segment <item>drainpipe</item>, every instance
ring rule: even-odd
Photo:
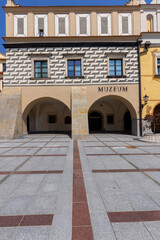
[[[141,54],[148,52],[148,49],[151,43],[149,42],[151,41],[146,41],[145,44],[145,50],[141,52],[140,51],[140,46],[143,41],[142,39],[138,39],[137,41],[138,45],[138,57],[139,73],[139,119],[140,117],[139,122],[140,132],[140,136],[142,136],[142,105],[141,98],[142,100],[141,89],[141,74],[140,55]]]
[[[142,39],[138,39],[137,41],[138,45],[138,58],[139,72],[139,126],[140,136],[142,136],[142,110],[141,95],[141,73],[140,58],[140,46],[143,40]]]

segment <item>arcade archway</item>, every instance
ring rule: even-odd
[[[99,99],[93,103],[88,112],[88,118],[89,128],[90,132],[104,132],[123,133],[137,135],[137,127],[138,123],[137,121],[135,109],[133,107],[127,100],[117,96],[107,96]]]
[[[157,124],[156,122],[154,127],[152,123],[152,131],[156,133],[160,133],[160,120],[159,122],[160,114],[160,104],[159,104],[155,107],[154,111],[154,115],[157,116]]]
[[[56,99],[50,98],[40,98],[30,103],[26,108],[23,114],[23,119],[28,133],[44,133],[61,132],[65,132],[70,134],[71,130],[71,113],[69,108],[62,102]],[[68,120],[65,119],[70,119],[70,121]]]

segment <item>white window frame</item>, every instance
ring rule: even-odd
[[[23,15],[19,14],[18,15],[14,15],[14,37],[26,37],[27,35],[27,15]],[[24,34],[18,34],[18,30],[17,26],[18,18],[23,18],[24,20]]]
[[[76,35],[79,36],[90,36],[90,14],[77,14],[76,17]],[[79,23],[80,17],[86,17],[87,21],[87,34],[80,34],[80,32]]]
[[[55,35],[58,36],[68,36],[69,34],[69,18],[68,14],[56,14],[55,17]],[[58,22],[59,18],[65,18],[65,34],[59,34],[59,20]]]
[[[132,35],[132,17],[131,13],[119,13],[119,35]],[[122,17],[128,17],[128,33],[122,33]]]
[[[111,35],[111,14],[104,13],[100,13],[99,15],[98,13],[98,35],[101,36],[107,36]],[[103,17],[107,17],[108,19],[108,34],[102,34],[101,31],[101,18]]]
[[[48,15],[46,14],[36,14],[35,17],[35,36],[38,37],[39,36],[38,25],[38,18],[44,18],[44,36],[48,36]]]
[[[159,53],[155,53],[155,62],[156,60],[155,65],[156,69],[155,70],[156,75],[158,75],[159,77],[158,72],[158,68],[159,64],[157,64],[157,59],[160,59],[160,51]]]

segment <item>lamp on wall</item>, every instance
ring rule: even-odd
[[[149,97],[149,96],[145,94],[144,98],[143,96],[144,104],[142,104],[142,110],[144,106],[147,105]]]

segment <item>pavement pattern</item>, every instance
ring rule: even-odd
[[[102,240],[160,240],[160,145],[151,143],[141,142],[135,136],[116,134],[91,134],[88,140],[71,140],[69,136],[64,134],[48,134],[43,135],[30,135],[12,140],[0,140],[0,240]]]

